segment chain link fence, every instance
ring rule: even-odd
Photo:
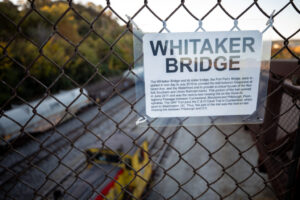
[[[287,9],[293,9],[299,16],[300,12],[295,2],[290,0],[271,16],[261,7],[259,1],[254,1],[237,16],[233,16],[223,5],[223,1],[219,0],[205,13],[201,15],[192,12],[184,0],[163,20],[146,0],[128,20],[120,16],[108,0],[103,7],[90,4],[85,6],[69,1],[37,1],[31,0],[18,7],[7,1],[1,2],[0,22],[1,28],[0,33],[1,91],[0,136],[1,140],[0,169],[0,199],[7,199],[299,199],[299,191],[300,121],[299,82],[300,72],[299,46],[293,46],[290,42],[300,29],[288,36],[282,35],[273,23],[279,15]],[[260,125],[240,125],[224,126],[218,125],[186,127],[183,121],[177,120],[178,126],[166,127],[137,127],[134,122],[140,114],[137,105],[144,101],[144,97],[136,98],[132,76],[140,76],[133,71],[135,61],[132,57],[132,42],[133,32],[131,23],[145,10],[164,25],[160,31],[167,29],[168,22],[181,8],[199,24],[196,31],[205,31],[205,19],[217,9],[221,9],[232,21],[234,25],[233,29],[239,29],[238,20],[255,8],[270,22],[266,27],[273,30],[281,39],[273,50],[265,118],[264,123]],[[282,55],[291,60],[275,60]],[[118,23],[126,24],[121,27]]]

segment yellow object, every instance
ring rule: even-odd
[[[98,164],[107,164],[114,165],[120,167],[120,169],[112,181],[102,189],[101,194],[96,197],[96,200],[109,199],[107,200],[114,199],[120,200],[126,197],[132,197],[132,199],[140,199],[148,184],[150,180],[152,172],[152,164],[149,158],[148,147],[148,142],[144,141],[137,149],[132,156],[121,152],[116,153],[110,150],[104,149],[105,150],[100,150],[96,148],[92,148],[87,151],[88,156],[90,156],[90,159]],[[125,190],[130,193],[128,195]]]
[[[138,199],[140,199],[151,177],[152,171],[152,163],[151,163],[149,158],[148,143],[147,141],[144,141],[141,146],[143,148],[138,148],[138,149],[135,153],[132,158],[132,166],[134,170],[136,173],[135,179],[132,183],[134,189],[132,193],[134,194],[132,195]]]

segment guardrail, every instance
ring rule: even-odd
[[[247,125],[251,132],[259,153],[259,159],[258,164],[260,171],[269,173],[269,181],[272,185],[277,195],[280,199],[299,199],[300,193],[296,188],[299,187],[300,176],[299,175],[300,170],[298,164],[300,145],[299,140],[300,132],[300,86],[293,85],[291,80],[292,76],[300,75],[300,70],[299,63],[294,60],[273,60],[271,63],[270,75],[268,89],[268,96],[264,123],[260,125]]]

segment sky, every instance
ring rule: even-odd
[[[286,37],[290,36],[300,28],[300,16],[290,4],[282,13],[275,17],[274,26]],[[189,32],[194,31],[197,29],[199,22],[193,18],[181,7],[167,22],[168,29],[172,32]],[[203,27],[206,31],[226,31],[231,29],[235,22],[227,16],[218,6],[214,11],[205,18],[202,23]],[[266,27],[267,18],[255,7],[253,7],[244,14],[238,21],[238,25],[241,30],[258,30],[263,31]],[[122,17],[126,19],[125,15],[133,16],[144,4],[144,0],[111,0],[111,7]],[[157,32],[163,27],[161,22],[156,19],[146,8],[140,13],[138,14],[134,21],[144,32]],[[148,5],[161,19],[165,20],[171,12],[177,8],[180,4],[181,0],[148,0]],[[185,3],[186,7],[198,18],[202,17],[216,4],[217,0],[186,0]],[[251,4],[254,0],[223,0],[222,4],[227,11],[233,16],[237,16]],[[289,0],[258,0],[258,3],[265,12],[271,14],[273,10],[277,11],[287,4]],[[275,40],[281,38],[270,28],[264,35],[264,39],[270,39]],[[84,4],[88,2],[92,2],[97,5],[106,6],[106,0],[75,0],[75,2],[79,2]],[[300,0],[294,0],[294,2],[300,11]],[[296,39],[300,39],[300,32],[292,38]]]
[[[293,7],[290,5],[274,18],[274,25],[284,37],[288,37],[300,28],[300,16]],[[172,32],[190,32],[195,31],[198,27],[199,22],[193,18],[181,7],[174,15],[167,20],[167,28]],[[202,21],[203,28],[207,31],[229,31],[234,25],[234,21],[227,16],[218,6],[217,8]],[[258,30],[263,31],[266,27],[267,18],[254,6],[244,14],[238,21],[238,27],[242,30]],[[112,8],[122,17],[127,20],[126,15],[132,16],[144,5],[144,0],[110,0]],[[134,22],[145,32],[158,32],[163,27],[162,23],[153,16],[147,9],[144,9],[134,18]],[[148,5],[161,19],[165,20],[180,4],[181,0],[148,0]],[[201,18],[216,4],[217,0],[186,0],[185,5],[197,18]],[[227,11],[233,16],[236,17],[251,4],[254,0],[222,0],[222,4]],[[290,1],[288,0],[258,0],[258,3],[266,13],[271,14],[273,10],[278,11]],[[269,39],[276,40],[281,38],[272,29],[268,29],[264,34],[264,39]],[[74,0],[74,2],[84,4],[91,2],[97,5],[106,6],[106,0]],[[294,0],[295,4],[300,11],[300,0]],[[293,39],[300,39],[300,32],[293,37]],[[119,20],[118,20],[121,25],[124,24]]]

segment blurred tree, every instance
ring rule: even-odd
[[[92,3],[85,5],[77,4],[73,3],[73,8],[76,12],[69,8],[68,3],[64,1],[36,0],[34,6],[46,20],[33,10],[22,22],[19,33],[15,26],[31,8],[31,2],[26,2],[26,4],[18,7],[9,1],[0,2],[0,78],[2,82],[0,82],[0,107],[12,96],[11,91],[6,85],[7,84],[14,88],[18,85],[17,94],[26,100],[30,101],[41,96],[47,90],[43,87],[49,87],[63,71],[67,75],[62,77],[52,86],[51,91],[56,92],[74,87],[73,83],[67,76],[71,78],[78,84],[84,84],[95,72],[97,66],[99,72],[106,76],[116,75],[127,69],[126,65],[110,52],[110,47],[107,43],[112,44],[125,29],[127,28],[119,25],[117,21],[113,17],[111,12],[104,12],[100,17],[96,18],[103,8]],[[128,63],[132,62],[132,38],[129,34],[125,34],[113,47],[114,51]],[[18,98],[13,98],[6,107],[7,110],[11,104],[22,103]],[[21,85],[17,84],[28,74],[34,78],[28,77]],[[93,31],[85,20],[90,23],[95,20],[93,24]],[[41,82],[44,86],[39,85],[34,79]],[[78,52],[75,51],[75,45],[78,45]],[[78,54],[84,57],[87,61],[81,58]],[[55,28],[52,24],[56,24]]]

